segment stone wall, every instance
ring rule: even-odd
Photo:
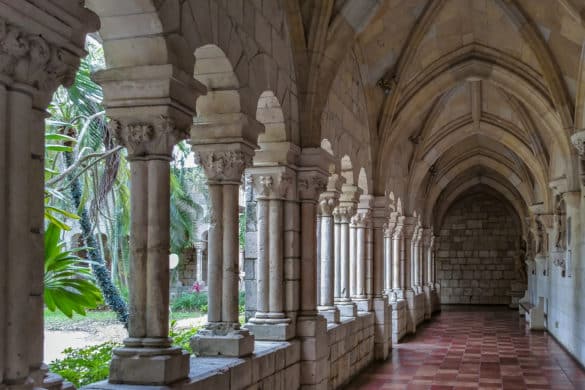
[[[330,383],[333,388],[338,388],[349,382],[354,376],[368,365],[374,360],[374,314],[370,313],[360,312],[357,318],[344,319],[341,324],[329,326],[328,332],[330,349]]]
[[[481,193],[468,196],[456,202],[446,214],[437,242],[436,262],[437,278],[441,286],[441,303],[446,304],[506,304],[510,302],[509,292],[511,281],[515,279],[515,263],[521,236],[518,218],[505,203],[493,197]]]

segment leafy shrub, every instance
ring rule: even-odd
[[[65,356],[61,359],[57,359],[49,364],[50,371],[60,375],[65,379],[73,383],[77,388],[107,379],[109,372],[109,366],[113,349],[122,345],[112,342],[107,342],[101,344],[89,346],[81,348],[68,348],[64,350]],[[190,345],[190,340],[200,328],[198,327],[184,330],[176,331],[173,322],[171,326],[170,336],[173,338],[174,344],[192,353]]]
[[[198,293],[185,293],[174,299],[171,303],[171,309],[174,311],[197,311],[201,313],[207,313],[208,309],[208,298],[207,293],[202,292]]]
[[[100,344],[76,349],[70,348],[64,349],[65,357],[62,359],[58,359],[50,363],[49,366],[51,371],[60,375],[67,380],[73,383],[76,388],[106,379],[109,373],[109,365],[111,358],[113,348],[120,346],[112,341]]]
[[[239,313],[244,313],[245,311],[245,291],[240,291],[239,294]]]

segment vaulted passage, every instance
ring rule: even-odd
[[[93,211],[113,185],[123,189],[124,212],[88,214],[124,215],[127,280],[127,303],[116,295],[105,263],[98,272],[104,292],[128,319],[128,337],[113,352],[107,377],[92,387],[97,390],[119,390],[128,385],[195,389],[335,389],[344,387],[376,361],[391,362],[365,374],[365,381],[403,388],[405,382],[480,384],[523,388],[583,386],[582,377],[548,335],[554,336],[579,363],[585,361],[585,4],[579,0],[0,0],[0,390],[60,389],[68,383],[48,372],[43,357],[43,310],[45,303],[44,235],[61,194],[82,174],[99,189],[96,203],[74,194]],[[196,272],[180,282],[206,282],[207,322],[190,337],[189,348],[173,339],[169,307],[171,230],[194,226],[187,216],[179,222],[170,218],[176,207],[172,173],[186,167],[173,162],[176,147],[200,170],[208,203],[206,245],[199,247]],[[91,75],[100,93],[86,95],[98,112],[73,118],[70,123],[48,121],[52,98],[74,83],[88,33],[98,40],[106,61]],[[77,126],[81,117],[100,125],[98,156],[77,139],[63,138],[65,127],[80,138],[89,126]],[[444,304],[497,304],[509,312],[446,312],[438,316]],[[68,153],[88,153],[62,172],[49,163],[51,153]],[[94,165],[111,168],[111,175],[97,175]],[[85,208],[76,206],[58,215],[69,216]],[[113,178],[119,165],[126,173]],[[84,222],[87,239],[94,233]],[[49,188],[59,176],[63,184]],[[245,291],[244,309],[238,298]]]

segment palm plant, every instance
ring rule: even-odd
[[[52,311],[58,310],[71,318],[74,312],[85,316],[85,310],[96,308],[102,301],[102,295],[95,283],[89,269],[82,264],[88,263],[75,254],[86,248],[78,248],[71,250],[65,250],[65,243],[61,241],[62,228],[50,221],[45,232],[45,257],[44,298],[47,308]]]

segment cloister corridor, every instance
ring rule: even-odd
[[[442,390],[465,389],[576,389],[585,389],[585,371],[556,341],[545,332],[531,333],[526,328],[524,320],[505,308],[490,306],[444,306],[442,313],[422,327],[416,336],[409,337],[393,349],[389,361],[378,363],[369,368],[350,384],[347,389],[377,390],[382,389],[423,389]]]
[[[61,290],[70,293],[88,293],[116,313],[125,338],[105,353],[101,377],[78,386],[89,390],[207,389],[320,390],[358,388],[584,388],[582,366],[585,362],[585,2],[581,0],[0,0],[0,390],[73,390],[73,385],[43,360],[45,311],[56,306],[47,281],[54,253],[104,252],[98,262],[69,259],[65,281],[83,287]],[[204,282],[204,320],[181,340],[173,330],[171,293],[179,283],[170,263],[183,266],[190,260],[190,283]],[[72,108],[94,110],[61,121],[54,102],[81,85],[92,85],[94,93],[69,95]],[[195,207],[204,198],[206,231],[194,238],[196,215],[178,212],[178,197]],[[56,216],[71,221],[85,245],[73,246]],[[200,178],[180,188],[176,179],[192,167]],[[174,249],[178,237],[188,237],[191,258]],[[123,212],[102,213],[112,202],[115,186]],[[93,68],[84,60],[91,57],[90,41],[102,55]],[[99,217],[121,228],[104,235]],[[106,256],[124,252],[124,262],[106,261]],[[123,267],[124,279],[114,276]]]

